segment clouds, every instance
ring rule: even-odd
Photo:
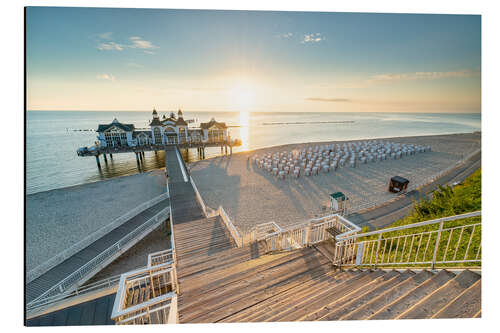
[[[458,70],[460,71],[437,72],[419,72],[409,73],[389,74],[374,75],[369,80],[376,81],[389,81],[412,80],[431,80],[447,78],[465,78],[477,76],[480,76],[481,72],[476,70]]]
[[[155,54],[152,50],[160,48],[150,41],[146,40],[141,37],[137,36],[133,36],[129,37],[127,43],[119,43],[112,41],[112,32],[107,32],[96,35],[98,36],[98,42],[97,49],[101,51],[123,51],[126,49],[139,49],[148,54]]]
[[[325,37],[320,34],[322,33],[316,32],[318,33],[305,34],[301,42],[302,43],[315,43],[326,40],[325,39]]]
[[[95,77],[99,80],[102,80],[114,82],[115,81],[115,77],[111,74],[107,74],[103,73],[104,74],[99,74]]]
[[[280,34],[277,35],[278,38],[282,38],[287,39],[291,38],[293,35],[293,33],[289,32],[288,33]]]
[[[154,45],[153,46],[152,42],[145,40],[140,37],[136,36],[134,36],[129,38],[132,43],[132,44],[128,46],[131,48],[150,49],[156,49],[159,47]]]
[[[112,32],[104,32],[106,33],[97,34],[98,38],[107,40],[111,40],[112,38]]]
[[[104,43],[100,43],[96,48],[102,51],[111,51],[109,50],[123,51],[124,49],[123,45],[118,44],[114,42],[108,42]]]
[[[303,36],[300,40],[300,43],[304,44],[307,43],[317,43],[326,39],[320,32],[314,32],[316,33],[304,34]],[[296,41],[300,38],[300,34],[299,33],[299,38],[293,38],[294,34],[291,32],[286,32],[288,33],[279,34],[275,36],[281,39],[294,39]]]

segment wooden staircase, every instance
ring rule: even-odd
[[[426,270],[343,270],[334,268],[331,264],[325,249],[312,247],[274,254],[262,255],[262,245],[256,244],[252,247],[237,248],[221,241],[226,232],[217,217],[193,222],[190,227],[195,228],[197,223],[204,223],[213,233],[199,232],[209,236],[197,238],[201,244],[208,244],[211,236],[218,249],[211,253],[202,245],[184,250],[178,269],[181,292],[179,298],[179,322],[184,323],[304,321],[323,320],[400,319],[437,318],[468,318],[481,316],[481,275],[471,271],[465,270],[455,273],[445,270],[434,272]],[[191,258],[185,253],[192,253]]]

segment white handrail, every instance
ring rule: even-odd
[[[406,225],[383,229],[373,231],[360,234],[352,235],[346,237],[339,234],[336,238],[338,241],[342,240],[342,241],[354,238],[359,238],[373,235],[402,230],[414,228],[438,223],[451,221],[468,218],[472,217],[481,216],[481,211],[477,211],[468,213],[447,217],[424,221]]]
[[[190,176],[189,175],[189,179],[194,190],[196,197],[197,200],[200,205],[205,216],[206,217],[208,217],[207,208],[198,190],[192,177]]]
[[[217,210],[219,217],[220,215],[227,228],[230,233],[235,241],[238,247],[240,247],[244,244],[242,244],[242,239],[238,231],[225,211],[222,206],[219,206],[218,211]]]
[[[454,225],[444,228],[444,223],[461,220],[473,217],[481,216],[481,211],[447,217],[364,233],[338,239],[335,245],[332,262],[339,267],[348,267],[353,266],[358,267],[397,266],[402,267],[416,265],[433,269],[437,264],[449,267],[454,264],[481,264],[481,222],[472,221],[467,224]],[[438,228],[422,231],[416,229],[428,225],[438,225]],[[412,229],[413,231],[401,233],[393,233],[398,231]],[[374,238],[366,238],[375,235],[379,236]]]
[[[116,219],[112,222],[101,228],[50,259],[44,262],[26,273],[26,283],[29,283],[60,263],[69,258],[94,242],[98,239],[107,234],[129,220],[130,218],[151,207],[166,198],[164,193],[138,206]]]

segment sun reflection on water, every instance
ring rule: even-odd
[[[242,142],[242,144],[239,150],[244,151],[248,150],[249,142],[249,116],[250,118],[249,112],[245,111],[241,111],[240,114],[240,119],[239,123],[240,127],[240,138]]]

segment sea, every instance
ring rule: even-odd
[[[184,119],[193,121],[193,126],[199,123],[208,121],[212,118],[228,124],[231,137],[242,139],[242,146],[234,149],[233,152],[243,151],[285,144],[326,141],[368,139],[391,137],[461,133],[469,133],[481,130],[481,116],[478,112],[473,114],[401,113],[340,113],[308,112],[281,113],[273,112],[184,112]],[[98,168],[94,157],[79,157],[76,152],[79,147],[91,146],[98,140],[96,131],[98,124],[108,124],[116,118],[123,123],[132,123],[138,128],[147,128],[152,116],[150,111],[27,111],[26,117],[26,193],[30,194],[144,172],[164,167],[164,153],[146,152],[144,164],[138,168],[134,153],[115,154],[106,164],[101,156],[101,169]],[[207,148],[206,159],[220,155],[220,148]],[[191,149],[185,157],[190,162],[197,160],[196,149]],[[159,112],[162,117],[169,112]]]

